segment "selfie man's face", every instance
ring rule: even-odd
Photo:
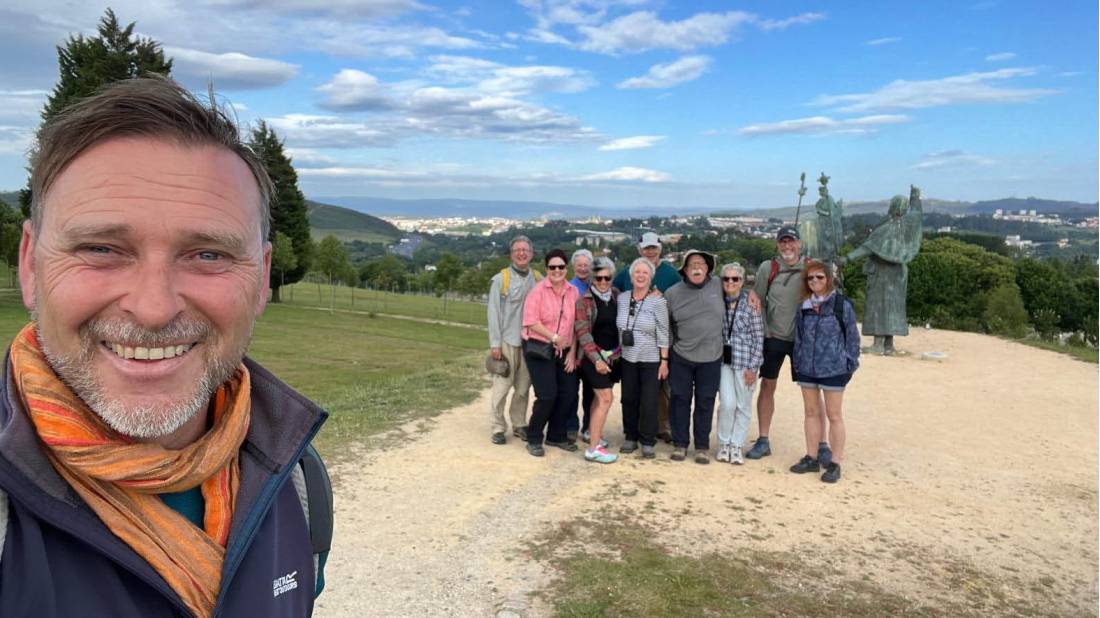
[[[54,371],[106,422],[125,435],[153,439],[173,432],[206,406],[212,390],[230,376],[247,349],[253,324],[265,307],[271,248],[262,238],[258,186],[245,162],[227,149],[209,146],[182,146],[149,138],[116,138],[96,145],[75,158],[57,178],[45,196],[41,227],[36,233],[29,222],[24,226],[19,269],[24,301],[36,318],[40,342]]]

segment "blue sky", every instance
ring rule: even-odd
[[[174,76],[200,92],[209,78],[245,124],[264,118],[286,139],[307,196],[452,197],[475,199],[522,199],[616,207],[774,207],[794,204],[800,171],[812,180],[825,170],[833,194],[848,201],[884,199],[918,184],[928,198],[978,200],[1012,196],[1097,201],[1097,2],[1093,1],[1035,2],[984,0],[908,2],[684,2],[637,0],[532,0],[477,2],[418,0],[123,0],[110,5],[123,22],[137,21],[137,32],[157,39],[175,60]],[[70,33],[91,33],[107,5],[57,0],[1,1],[0,13],[0,189],[17,189],[25,181],[25,156],[43,103],[57,76],[55,47]]]

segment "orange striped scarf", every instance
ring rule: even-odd
[[[222,565],[239,483],[238,453],[248,428],[250,416],[250,377],[243,363],[231,379],[218,388],[213,398],[213,427],[198,440],[180,450],[169,450],[155,444],[138,442],[111,429],[55,375],[42,352],[32,323],[23,328],[11,347],[12,368],[21,398],[56,470],[97,514],[106,526],[152,566],[198,617],[211,616],[220,586]],[[200,485],[205,504],[204,531],[166,505],[156,494],[185,491]]]

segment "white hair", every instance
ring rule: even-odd
[[[643,257],[639,257],[632,262],[630,266],[629,272],[632,277],[634,272],[639,265],[644,265],[649,269],[651,277],[655,274],[655,268],[653,264],[648,259]]]
[[[578,257],[586,257],[591,265],[594,259],[593,254],[589,250],[585,249],[579,249],[572,254],[570,261],[571,264],[575,264]]]
[[[603,270],[610,270],[613,274],[615,270],[615,264],[610,258],[601,256],[601,257],[595,259],[592,268],[592,274]]]
[[[735,262],[725,264],[721,267],[720,274],[724,276],[727,270],[732,270],[736,274],[744,278],[745,276],[745,269],[739,262]]]

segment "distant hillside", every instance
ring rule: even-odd
[[[1034,197],[1029,197],[1025,199],[1017,198],[1008,198],[996,200],[975,202],[971,207],[971,213],[991,213],[998,209],[1014,212],[1021,210],[1034,210],[1038,213],[1053,213],[1083,216],[1096,216],[1098,209],[1098,203],[1089,204],[1077,202],[1048,200]]]
[[[19,200],[18,197],[18,192],[14,191],[0,191],[0,201],[4,201],[12,207],[18,209]]]
[[[922,203],[925,212],[938,212],[955,215],[967,214],[972,205],[967,202],[962,202],[923,198]],[[852,215],[874,213],[886,213],[889,205],[889,200],[878,200],[880,201],[843,203],[843,211],[845,215]],[[785,207],[783,208],[757,209],[746,211],[730,211],[713,214],[736,215],[745,215],[767,217],[782,219],[794,219],[797,207]],[[816,199],[802,205],[802,214],[813,211]]]
[[[343,207],[307,200],[307,205],[312,235],[316,240],[331,234],[344,241],[360,240],[365,242],[392,243],[399,239],[403,233],[393,225],[377,217]]]
[[[597,207],[585,205],[530,201],[506,200],[426,199],[395,199],[353,196],[317,197],[327,203],[336,204],[362,212],[368,212],[380,215],[396,215],[427,218],[448,216],[488,218],[493,217],[503,217],[515,219],[534,219],[543,217],[561,219],[585,218],[595,215],[614,218],[647,217],[657,213],[666,216],[681,214],[693,214],[714,210],[714,207],[698,206],[625,207]]]

